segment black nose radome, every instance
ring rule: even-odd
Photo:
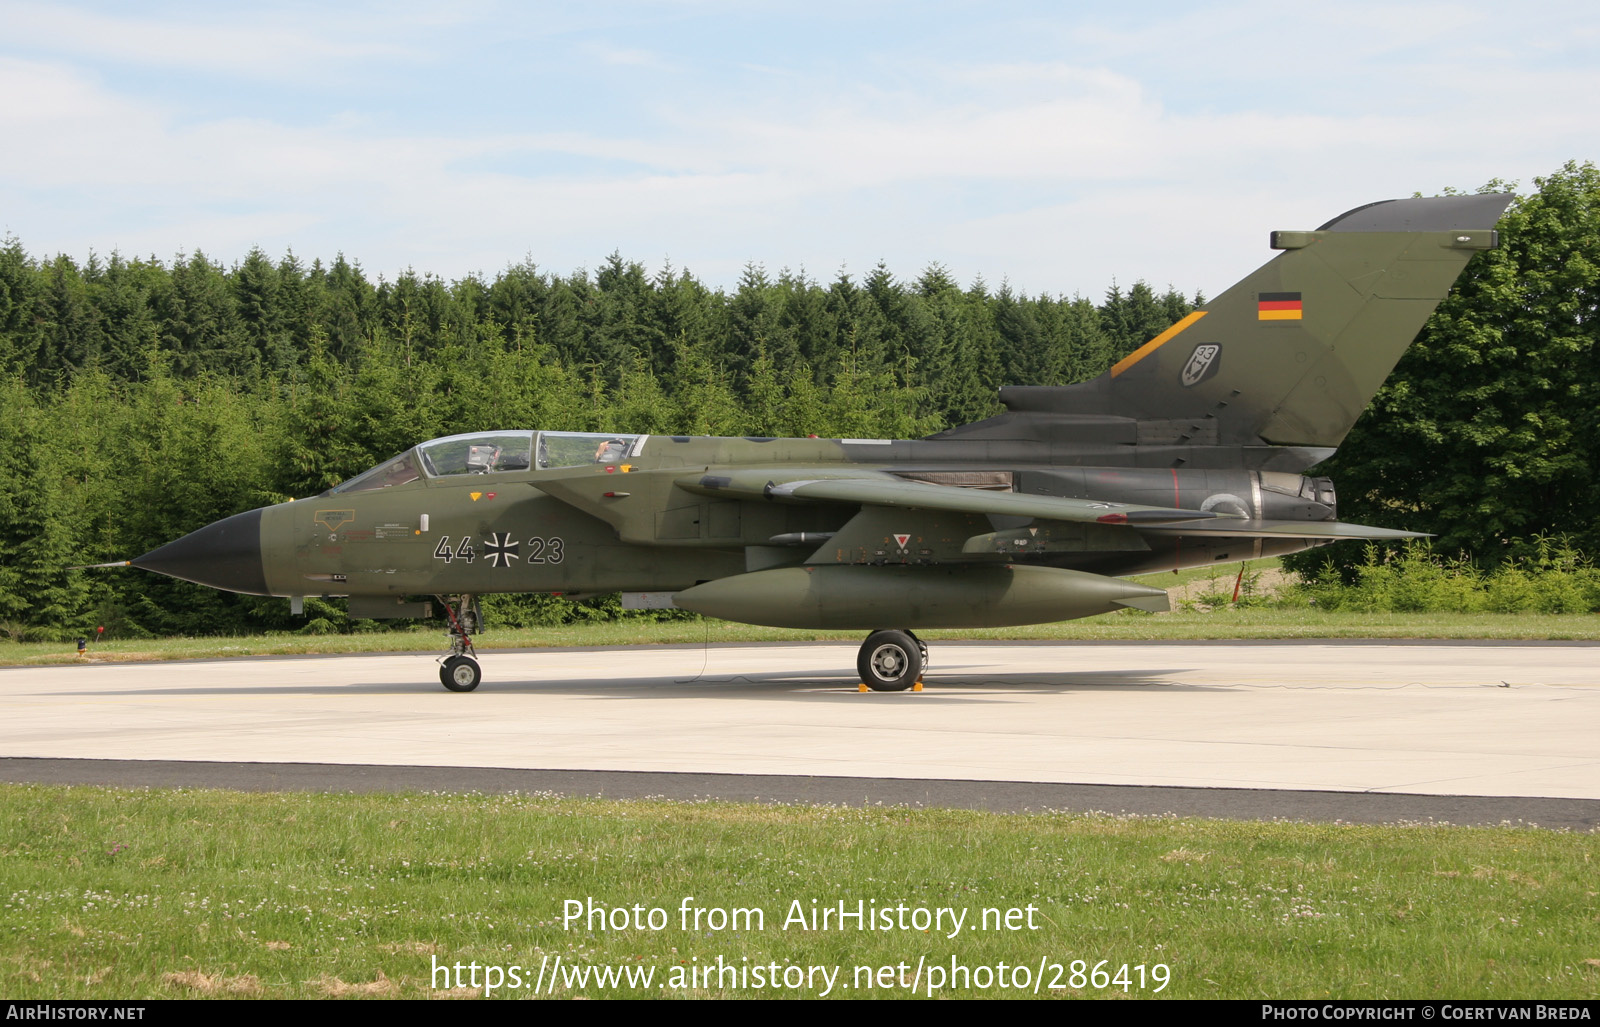
[[[132,565],[150,571],[228,591],[262,595],[270,594],[266,585],[262,560],[261,531],[262,509],[256,509],[218,521],[132,560]]]

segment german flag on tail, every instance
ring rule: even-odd
[[[1258,320],[1302,320],[1302,294],[1298,292],[1263,292],[1258,294]]]

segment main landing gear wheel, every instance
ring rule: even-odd
[[[477,687],[481,679],[481,670],[478,663],[472,658],[462,655],[450,656],[442,662],[440,673],[440,679],[446,689],[456,692],[470,692]]]
[[[864,642],[858,654],[857,668],[862,682],[875,691],[901,691],[909,688],[919,680],[926,661],[926,651],[918,639],[909,632],[898,630],[874,631]]]

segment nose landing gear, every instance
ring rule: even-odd
[[[874,691],[902,691],[915,685],[920,687],[922,674],[927,665],[927,648],[912,632],[895,629],[874,631],[864,642],[858,654],[857,667],[863,686]]]
[[[469,692],[475,689],[481,681],[481,669],[476,659],[476,652],[470,636],[481,626],[481,616],[471,594],[464,594],[454,604],[446,597],[439,597],[445,608],[450,624],[449,635],[451,644],[450,653],[440,661],[440,680],[446,689],[456,692]]]

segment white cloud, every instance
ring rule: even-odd
[[[0,51],[0,194],[6,223],[33,250],[171,252],[182,244],[233,260],[254,244],[316,257],[342,250],[375,271],[413,266],[448,276],[498,268],[526,253],[556,270],[592,263],[615,248],[631,259],[665,257],[729,285],[745,261],[819,269],[869,266],[882,255],[904,276],[937,259],[965,280],[979,274],[1029,290],[1098,293],[1115,276],[1214,292],[1263,259],[1266,230],[1312,226],[1360,202],[1451,185],[1470,188],[1495,175],[1527,180],[1591,149],[1600,132],[1600,111],[1584,100],[1600,91],[1594,64],[1529,59],[1516,40],[1478,26],[1481,11],[1357,9],[1354,24],[1313,12],[1284,22],[1282,8],[1247,3],[1171,19],[1138,33],[1067,26],[1073,59],[954,62],[892,52],[869,67],[726,69],[738,82],[697,72],[672,49],[588,41],[573,46],[602,75],[677,70],[674,89],[627,94],[626,117],[562,116],[563,95],[483,97],[492,129],[353,106],[338,116],[198,116],[179,96],[136,94],[111,85],[100,67]],[[183,65],[265,75],[319,60],[348,58],[388,69],[415,60],[420,48],[282,28],[253,40],[250,26],[169,26],[13,4],[34,43],[83,32],[72,54],[111,57],[121,33],[127,46]],[[1360,21],[1383,16],[1382,34]]]
[[[372,19],[348,19],[320,11],[312,22],[315,32],[284,24],[293,17],[279,12],[230,23],[203,24],[193,21],[110,15],[57,4],[10,2],[0,4],[0,19],[6,26],[7,48],[75,54],[114,63],[193,69],[271,79],[286,79],[335,62],[420,59],[422,51],[372,39]]]
[[[618,48],[591,44],[582,47],[583,51],[598,59],[604,64],[622,67],[634,67],[657,71],[678,72],[682,70],[682,66],[658,53],[643,49]]]

